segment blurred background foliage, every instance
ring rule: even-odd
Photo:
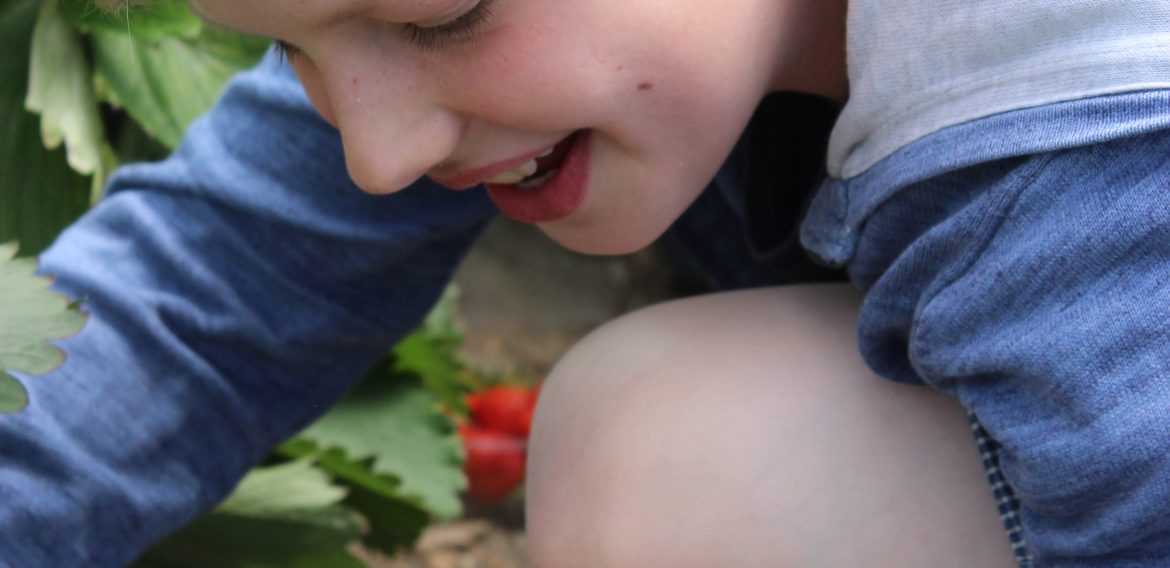
[[[110,173],[121,163],[158,159],[175,147],[189,123],[209,108],[232,75],[258,62],[270,42],[210,27],[190,12],[184,0],[158,0],[111,14],[97,9],[90,0],[2,0],[0,10],[0,116],[0,244],[0,273],[0,360],[0,412],[18,412],[27,401],[22,385],[3,370],[42,374],[64,357],[49,341],[76,332],[84,321],[84,310],[47,291],[48,282],[33,275],[33,258],[13,259],[18,241],[20,256],[34,257],[99,198]],[[358,567],[366,565],[353,553],[355,541],[387,554],[412,543],[430,520],[459,516],[466,481],[461,470],[463,455],[454,424],[465,415],[464,396],[478,382],[455,354],[463,338],[454,322],[457,293],[451,288],[421,328],[407,338],[331,412],[287,443],[244,479],[229,500],[145,554],[138,567]]]

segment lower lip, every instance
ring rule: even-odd
[[[486,184],[486,189],[489,196],[503,214],[515,220],[530,223],[539,223],[555,221],[570,217],[579,210],[586,197],[589,179],[591,154],[591,139],[589,131],[576,134],[573,142],[556,174],[540,187],[527,189],[511,185]]]

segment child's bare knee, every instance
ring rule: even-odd
[[[757,358],[760,343],[727,336],[721,329],[732,318],[742,329],[751,310],[744,296],[686,301],[640,312],[608,324],[581,342],[558,364],[543,389],[534,424],[529,457],[528,506],[529,554],[533,566],[717,566],[746,534],[734,528],[739,518],[769,516],[780,523],[789,508],[768,498],[788,498],[753,483],[752,478],[784,456],[769,450],[801,413],[785,411],[785,405],[801,406],[802,389],[786,385],[777,363],[786,357],[782,342],[762,350],[771,355]],[[768,530],[773,546],[746,546],[745,555],[775,559],[784,552],[778,524]],[[688,542],[684,556],[678,542]]]
[[[955,403],[922,389],[876,379],[861,363],[852,334],[851,297],[838,288],[751,292],[677,303],[619,319],[586,339],[559,363],[543,390],[532,433],[528,493],[529,554],[533,567],[708,566],[858,565],[878,557],[884,565],[932,566],[941,558],[967,558],[957,565],[996,565],[1010,557],[964,415]],[[894,537],[914,544],[908,548],[889,549]],[[834,545],[810,547],[814,541]]]
[[[661,519],[660,502],[655,499],[655,487],[668,500],[676,500],[677,477],[682,461],[689,459],[679,448],[670,424],[689,419],[677,413],[685,406],[672,403],[671,383],[679,380],[681,356],[678,352],[663,358],[670,345],[686,340],[653,313],[635,315],[605,326],[573,349],[556,367],[543,388],[531,439],[528,478],[528,531],[530,563],[535,567],[612,566],[655,566],[669,551],[655,550],[653,533],[670,519]]]

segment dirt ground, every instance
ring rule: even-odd
[[[579,338],[606,321],[633,309],[679,295],[680,285],[660,247],[621,257],[589,257],[564,250],[531,226],[502,219],[494,223],[458,271],[455,280],[461,290],[460,317],[467,333],[463,353],[472,366],[486,375],[541,380],[557,360]],[[465,518],[429,526],[414,549],[391,558],[369,555],[367,561],[379,568],[524,568],[525,539],[522,503],[518,499],[490,507],[468,504]]]
[[[426,530],[414,550],[391,557],[385,557],[370,553],[357,552],[372,566],[379,568],[516,568],[525,567],[525,534],[522,528],[510,527],[486,517],[471,517],[433,525]]]
[[[614,257],[599,257],[576,254],[562,248],[532,226],[501,219],[493,224],[457,272],[455,279],[462,292],[460,308],[467,334],[464,350],[467,357],[479,370],[490,373],[515,373],[538,376],[546,373],[567,348],[598,325],[621,314],[675,295],[676,280],[660,248],[652,248],[630,255]]]

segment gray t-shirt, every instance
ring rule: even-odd
[[[829,174],[839,179],[856,176],[904,145],[943,128],[1001,112],[1100,95],[1170,87],[1170,0],[850,0],[848,22],[848,66],[851,94],[831,138],[828,159]]]

